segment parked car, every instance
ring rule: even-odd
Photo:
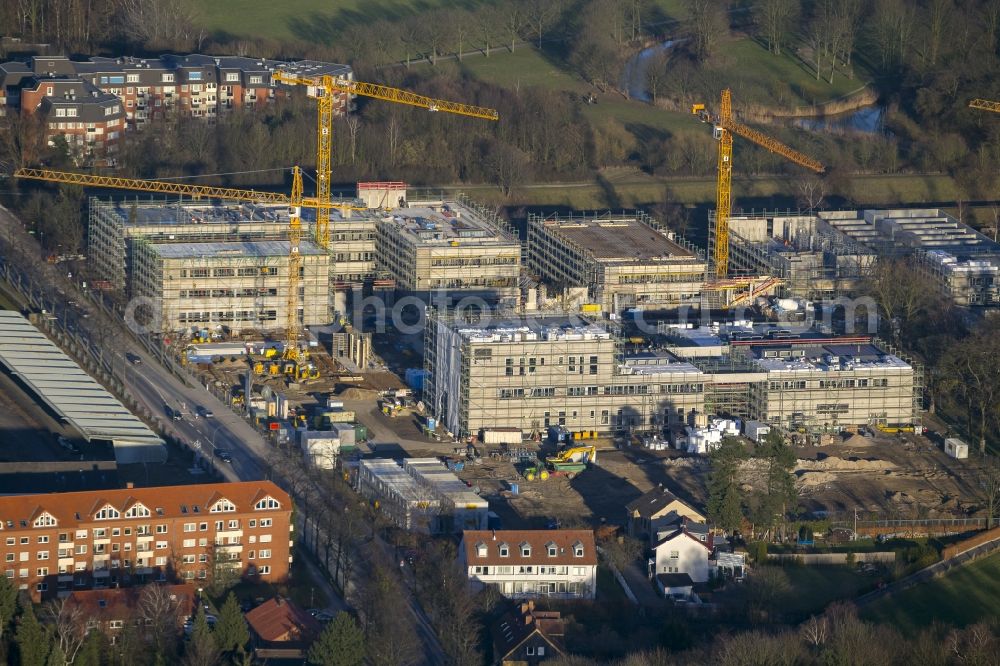
[[[214,413],[206,408],[202,406],[198,406],[196,409],[196,414],[201,417],[206,418],[214,418]]]
[[[127,361],[134,365],[138,365],[142,362],[140,357],[136,354],[129,352],[125,354]]]
[[[232,463],[232,455],[229,450],[225,449],[216,448],[214,451],[214,455],[221,460],[228,463]]]

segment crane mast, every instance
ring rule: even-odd
[[[728,272],[729,236],[729,224],[732,202],[732,179],[733,133],[814,172],[823,173],[826,169],[820,162],[804,154],[765,134],[736,121],[732,115],[731,91],[727,88],[721,92],[718,116],[713,117],[706,109],[705,104],[696,104],[692,106],[692,113],[699,116],[702,120],[713,124],[713,135],[719,141],[718,154],[715,240],[714,257],[717,278],[725,278]]]
[[[332,149],[333,141],[334,93],[338,92],[350,95],[357,95],[421,108],[494,121],[498,120],[498,112],[494,109],[445,100],[435,99],[412,92],[378,84],[359,82],[344,78],[325,75],[313,78],[302,77],[277,70],[272,75],[272,81],[292,85],[304,85],[317,101],[316,216],[317,220],[314,231],[316,243],[326,249],[329,245],[329,231],[330,209],[336,207],[331,202]]]

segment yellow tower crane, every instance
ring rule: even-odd
[[[968,105],[971,108],[999,113],[1000,113],[1000,102],[978,98],[970,101]]]
[[[821,163],[760,132],[738,122],[732,117],[731,90],[723,89],[721,96],[718,115],[714,116],[708,113],[704,104],[696,104],[692,106],[692,113],[699,116],[705,122],[713,123],[714,128],[713,135],[719,141],[717,176],[717,196],[714,258],[717,278],[725,278],[728,272],[728,253],[729,249],[728,228],[732,203],[732,191],[731,187],[733,142],[732,135],[736,134],[768,150],[817,173],[823,173],[826,169]]]
[[[309,78],[295,75],[278,70],[272,74],[272,82],[307,86],[308,94],[317,100],[316,224],[314,230],[316,243],[325,249],[329,244],[329,229],[330,209],[338,206],[331,203],[332,144],[335,92],[362,96],[421,108],[494,121],[498,120],[498,112],[494,109],[470,105],[462,103],[435,99],[404,90],[377,84],[358,82],[347,78],[328,75]]]

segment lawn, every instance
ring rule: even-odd
[[[465,57],[461,63],[448,62],[437,65],[444,69],[459,67],[475,76],[477,79],[510,89],[521,87],[540,87],[553,90],[568,91],[580,93],[589,91],[593,88],[579,77],[549,60],[535,48],[520,48],[511,53],[508,49],[492,50],[489,57],[478,55]]]
[[[935,621],[960,626],[964,626],[1000,616],[1000,554],[996,554],[953,571],[942,577],[919,585],[887,598],[880,599],[864,609],[861,615],[866,619],[895,625],[905,633],[913,633]]]
[[[792,592],[784,601],[782,608],[786,614],[803,618],[822,612],[829,604],[835,601],[854,598],[874,585],[872,577],[863,575],[853,568],[845,566],[789,566],[784,568],[792,587]]]
[[[335,30],[351,24],[368,23],[380,19],[394,20],[423,11],[444,6],[456,6],[473,7],[484,4],[484,0],[293,0],[277,5],[271,0],[186,0],[194,11],[198,23],[210,31],[217,31],[239,36],[280,40],[300,40],[325,43]]]

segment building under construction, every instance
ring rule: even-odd
[[[483,428],[519,428],[525,435],[542,433],[546,427],[561,426],[572,432],[606,435],[622,429],[655,430],[667,424],[682,422],[689,411],[703,409],[704,376],[695,366],[668,353],[641,353],[625,356],[619,335],[609,322],[560,313],[472,320],[430,311],[425,332],[425,366],[428,373],[424,388],[424,401],[448,430],[462,436],[476,435]]]
[[[878,256],[874,250],[847,236],[819,216],[807,214],[765,213],[733,216],[729,220],[729,270],[731,275],[768,275],[782,280],[781,294],[816,300],[837,297],[857,290],[876,262]],[[715,217],[710,212],[710,255],[714,257]]]
[[[520,297],[519,285],[521,248],[517,237],[509,227],[493,213],[462,198],[451,200],[441,199],[405,202],[405,206],[381,213],[377,226],[376,247],[377,267],[392,279],[400,292],[415,295],[437,305],[442,303],[442,297],[452,302],[467,297],[479,297],[492,306],[516,307]]]
[[[132,286],[135,296],[148,299],[159,331],[170,331],[224,325],[234,329],[283,329],[288,319],[289,258],[290,246],[288,241],[209,242],[155,243],[139,238],[133,248]],[[299,247],[301,266],[299,279],[298,318],[300,325],[319,325],[329,322],[329,255],[310,241],[302,241]]]
[[[705,374],[705,412],[756,420],[791,431],[820,432],[860,426],[912,426],[919,425],[923,393],[922,368],[909,359],[904,359],[887,346],[866,336],[830,337],[813,329],[792,331],[779,324],[756,324],[745,320],[696,328],[688,325],[660,325],[660,333],[671,353],[690,362]]]
[[[667,309],[700,302],[707,267],[704,257],[682,239],[654,228],[648,215],[641,213],[565,218],[528,215],[527,268],[542,281],[555,286],[587,289],[588,302],[599,305],[605,312],[618,313],[627,308],[650,309]]]
[[[289,231],[289,210],[287,206],[238,203],[171,202],[136,198],[109,200],[91,198],[89,210],[88,252],[98,285],[133,296],[137,294],[130,280],[136,243],[206,243],[287,240]],[[330,211],[329,283],[331,292],[342,294],[370,283],[375,274],[375,235],[378,212],[335,208]],[[311,237],[315,217],[313,209],[303,208],[304,237]],[[334,305],[343,315],[346,311],[346,298],[334,298]]]
[[[767,274],[783,280],[782,294],[818,300],[853,294],[872,273],[878,259],[911,256],[940,292],[961,306],[1000,306],[1000,245],[937,209],[901,209],[896,210],[824,211],[813,214],[797,213],[768,213],[734,216],[729,219],[729,265],[731,274]],[[715,219],[710,216],[710,254],[714,253]]]

